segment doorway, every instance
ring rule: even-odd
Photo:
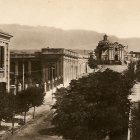
[[[118,55],[115,55],[115,61],[118,61]]]

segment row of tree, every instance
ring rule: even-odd
[[[136,102],[131,105],[131,120],[130,124],[131,130],[131,134],[132,140],[139,140],[140,138],[140,132],[139,134],[140,130],[140,101]],[[130,64],[128,66],[128,72],[127,70],[126,74],[129,75],[130,80],[129,78],[129,80],[134,81],[136,84],[136,82],[140,82],[140,60],[135,62],[130,62]]]
[[[17,114],[21,114],[24,113],[24,117],[23,122],[26,123],[26,114],[32,106],[34,108],[33,115],[33,119],[35,116],[35,107],[37,107],[43,104],[44,100],[45,93],[44,93],[42,88],[36,87],[29,87],[31,88],[27,88],[27,89],[20,92],[19,92],[15,95],[11,93],[6,93],[0,94],[0,122],[4,120],[4,121],[8,121],[7,120],[12,122],[12,131],[14,128],[14,122],[15,118],[13,117]],[[13,134],[13,131],[12,132]]]
[[[128,70],[125,71],[125,73],[129,79],[130,80],[134,82],[135,81],[136,82],[140,82],[140,60],[136,61],[131,61],[128,66]]]

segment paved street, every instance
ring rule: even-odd
[[[122,72],[127,69],[127,65],[103,65],[101,71],[103,71],[108,68],[115,71],[120,72]]]
[[[9,135],[7,139],[6,137],[6,140],[62,140],[62,139],[56,136],[55,137],[53,133],[52,135],[52,131],[50,131],[51,125],[50,121],[52,117],[52,111],[49,111],[45,110],[47,111],[44,110],[41,114],[37,115],[35,120],[29,122],[19,130],[12,136],[13,135]]]

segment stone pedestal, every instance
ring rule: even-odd
[[[18,92],[20,92],[22,88],[21,83],[19,83],[18,86]]]
[[[28,87],[28,84],[25,84],[25,91]]]

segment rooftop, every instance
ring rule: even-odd
[[[13,37],[13,36],[8,33],[4,32],[0,29],[0,35],[2,35],[10,38]]]

